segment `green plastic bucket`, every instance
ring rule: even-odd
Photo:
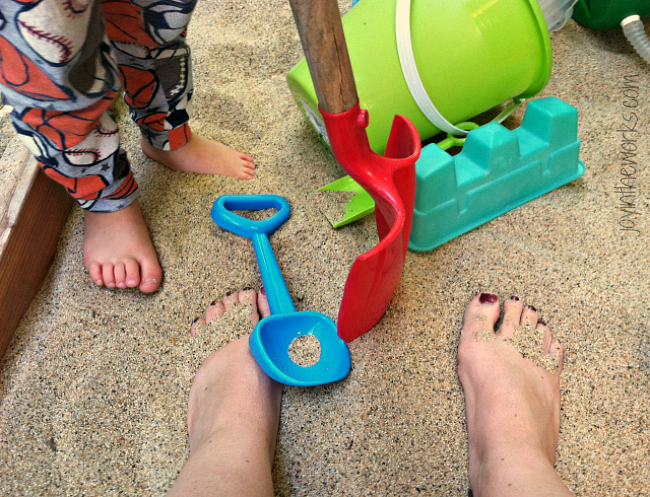
[[[551,75],[552,63],[552,49],[547,27],[537,0],[411,0],[411,36],[414,57],[421,80],[430,99],[441,114],[452,123],[465,121],[511,99],[533,97],[545,87]],[[395,113],[405,115],[416,125],[422,141],[441,132],[424,115],[411,95],[401,68],[396,41],[396,0],[362,0],[343,17],[343,25],[361,106],[369,111],[370,123],[367,130],[372,149],[383,154]],[[290,90],[299,107],[316,131],[326,137],[318,107],[318,102],[305,58],[289,72],[287,78]]]

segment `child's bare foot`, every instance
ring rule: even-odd
[[[136,199],[130,206],[118,211],[109,213],[85,212],[84,251],[84,262],[94,282],[98,285],[105,285],[110,288],[128,288],[139,287],[141,291],[148,293],[158,289],[162,279],[162,271]]]
[[[558,496],[571,495],[554,469],[555,452],[559,438],[560,406],[559,376],[561,372],[563,351],[561,344],[553,338],[550,329],[538,319],[538,314],[533,306],[525,306],[514,296],[504,303],[503,325],[496,333],[493,329],[501,312],[496,295],[482,294],[474,298],[466,310],[458,354],[458,372],[465,395],[469,442],[469,475],[474,495],[478,497],[495,496]],[[513,336],[517,327],[526,324],[544,334],[542,351],[559,358],[559,370],[554,374],[522,356],[516,348],[503,339]],[[492,340],[478,339],[477,333],[495,333]]]
[[[234,177],[244,180],[249,180],[253,178],[255,173],[255,165],[253,159],[249,156],[239,152],[221,143],[204,138],[193,134],[189,142],[177,150],[171,151],[164,151],[154,147],[142,137],[141,146],[144,153],[152,159],[174,170],[207,174],[214,174]]]
[[[188,410],[188,429],[190,441],[190,457],[168,495],[192,495],[196,496],[213,495],[229,495],[261,497],[274,495],[271,472],[274,456],[281,404],[282,386],[267,376],[259,367],[251,353],[248,344],[248,337],[242,337],[214,352],[206,359],[197,373],[189,395]],[[257,295],[250,289],[230,295],[214,305],[221,312],[253,296],[262,301],[262,308],[269,308],[264,295]]]
[[[192,336],[197,336],[198,330],[208,325],[215,319],[222,316],[234,306],[240,304],[252,304],[250,320],[254,329],[259,320],[270,315],[270,309],[264,288],[263,286],[258,294],[250,288],[246,288],[240,292],[229,292],[220,300],[213,301],[206,309],[204,317],[195,319],[190,331]]]

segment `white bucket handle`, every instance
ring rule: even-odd
[[[428,120],[435,126],[442,131],[456,135],[466,135],[468,131],[459,128],[451,123],[440,113],[431,100],[421,80],[414,57],[412,46],[410,22],[411,0],[396,0],[396,39],[399,58],[403,74],[411,94],[417,105]],[[525,101],[522,99],[513,99],[493,121],[501,123]]]

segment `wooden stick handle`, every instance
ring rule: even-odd
[[[329,113],[340,113],[348,110],[357,103],[358,98],[342,26],[340,14],[336,0],[290,0],[291,6],[320,106],[325,111]]]

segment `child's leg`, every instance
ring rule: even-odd
[[[111,286],[141,286],[143,291],[153,291],[158,287],[161,277],[160,267],[135,201],[138,193],[126,156],[119,148],[119,132],[109,107],[120,86],[115,60],[109,43],[103,33],[103,23],[98,3],[90,1],[73,3],[41,1],[28,3],[2,2],[0,9],[0,84],[4,103],[13,107],[10,115],[19,136],[35,156],[46,174],[64,186],[87,212],[84,257],[94,281]]]
[[[125,90],[125,101],[131,109],[131,115],[142,131],[141,144],[144,152],[153,159],[173,169],[191,172],[226,175],[246,179],[252,179],[255,167],[250,157],[222,144],[192,135],[188,123],[192,113],[192,95],[193,89],[190,50],[185,41],[185,34],[196,0],[180,0],[164,5],[146,0],[103,0],[102,4],[106,21],[107,33],[113,44],[119,65],[120,76]]]

